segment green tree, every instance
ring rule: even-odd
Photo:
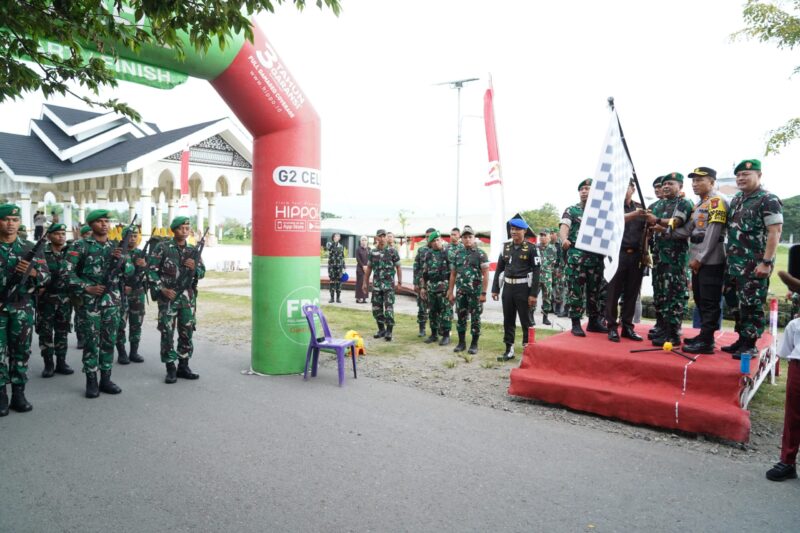
[[[800,44],[800,1],[793,0],[790,7],[784,8],[785,2],[772,3],[759,0],[748,0],[743,9],[743,16],[746,27],[733,35],[736,37],[742,37],[773,43],[780,49],[793,49]],[[765,149],[765,155],[780,153],[781,149],[800,136],[800,118],[793,118],[784,125],[769,132],[770,136]],[[800,73],[800,66],[794,69],[795,74]]]
[[[794,242],[800,241],[800,195],[782,200],[784,205],[783,209],[784,220],[782,232],[782,240],[789,240],[790,236],[794,235]]]
[[[320,211],[320,218],[321,220],[332,219],[342,218],[342,217],[333,213],[324,211]]]
[[[550,203],[546,203],[539,208],[521,212],[521,214],[530,226],[533,231],[537,233],[543,229],[557,228],[560,220],[559,212],[555,205]]]
[[[307,0],[205,0],[201,2],[186,0],[15,0],[0,2],[0,102],[20,97],[25,93],[41,89],[45,96],[70,93],[90,104],[118,111],[138,120],[140,116],[134,109],[114,98],[101,102],[72,92],[66,83],[75,82],[96,95],[102,85],[117,86],[113,73],[99,56],[85,62],[81,53],[86,46],[117,59],[117,46],[137,53],[145,44],[172,48],[180,59],[186,56],[179,33],[188,33],[190,43],[196,50],[206,52],[216,41],[223,49],[233,36],[243,32],[248,40],[254,40],[249,17],[258,11],[274,12],[274,6],[291,1],[299,11],[305,7]],[[70,50],[70,57],[64,59],[39,48],[40,39],[60,43]],[[338,15],[341,9],[339,0],[315,0],[319,8],[326,6]],[[24,62],[21,57],[31,58]]]

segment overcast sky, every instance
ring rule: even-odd
[[[696,166],[712,166],[725,176],[740,159],[756,157],[763,160],[765,186],[783,197],[799,194],[800,142],[779,156],[762,158],[768,131],[800,115],[800,80],[791,80],[792,70],[800,64],[800,54],[753,42],[732,41],[730,35],[742,27],[741,2],[734,0],[676,0],[665,2],[582,0],[557,2],[490,0],[344,0],[340,18],[310,6],[302,15],[287,6],[257,18],[269,39],[292,71],[323,120],[322,209],[346,216],[384,215],[406,209],[420,215],[453,215],[455,207],[457,109],[455,90],[435,83],[470,77],[482,78],[462,90],[461,215],[488,211],[483,181],[488,167],[481,106],[489,72],[493,77],[497,126],[508,211],[536,208],[549,201],[561,210],[577,200],[577,183],[593,173],[608,120],[606,99],[613,94],[639,176],[647,187],[656,176],[675,170],[686,174]],[[114,93],[166,130],[231,114],[207,82],[193,81],[167,92],[122,82]],[[3,131],[27,132],[27,119],[39,113],[42,97],[33,95],[22,102],[0,106]],[[242,208],[242,199],[222,203],[223,217]],[[54,103],[77,105],[74,99],[56,99]]]

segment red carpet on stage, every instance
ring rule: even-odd
[[[629,350],[653,347],[645,337],[651,326],[641,325],[635,329],[646,339],[642,343],[623,338],[619,344],[608,341],[606,334],[588,333],[586,338],[578,338],[567,332],[544,339],[526,347],[520,367],[511,371],[509,395],[530,398],[636,423],[713,435],[740,442],[747,442],[750,430],[749,411],[740,408],[740,394],[744,387],[744,378],[740,373],[740,362],[718,348],[736,341],[737,335],[733,332],[726,332],[717,338],[717,352],[712,355],[692,355],[698,359],[694,362],[672,353],[661,351],[633,353]],[[766,332],[757,344],[760,351],[769,347],[773,338]],[[754,358],[751,362],[751,377],[757,371],[760,361]],[[682,332],[689,338],[699,332],[685,327]]]

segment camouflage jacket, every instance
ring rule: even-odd
[[[344,268],[345,264],[344,253],[344,247],[341,242],[336,243],[330,240],[326,245],[326,248],[328,252],[328,268]]]
[[[19,261],[35,246],[31,243],[18,237],[16,240],[9,243],[0,242],[0,286],[4,289],[14,275],[14,272]],[[45,287],[49,281],[50,277],[49,270],[46,262],[44,258],[37,254],[33,260],[34,264],[33,268],[37,270],[37,277],[30,276],[26,282],[26,286],[21,289],[17,289],[17,294],[30,294],[41,287]],[[29,297],[22,300],[15,297],[13,305],[18,308],[23,308],[32,306],[32,301]]]
[[[459,291],[479,293],[482,289],[483,268],[488,269],[489,261],[487,254],[482,250],[476,247],[472,249],[468,249],[462,246],[455,254],[453,260],[450,265],[451,271],[456,271],[455,288]]]
[[[130,260],[135,270],[125,276],[125,286],[132,288],[132,294],[140,294],[144,292],[146,288],[145,286],[148,279],[148,269],[147,264],[143,267],[135,265],[136,259],[145,259],[147,262],[147,257],[142,249],[135,248],[129,252]]]
[[[421,276],[425,281],[424,286],[429,293],[433,293],[446,291],[449,285],[450,265],[447,252],[443,249],[439,250],[435,250],[431,248],[427,248],[428,251],[425,255],[425,259]]]
[[[196,266],[194,274],[188,268],[183,265],[184,260],[190,258],[195,247],[187,242],[183,247],[178,246],[174,238],[160,242],[147,259],[148,263],[148,274],[150,287],[158,296],[160,302],[168,301],[159,293],[163,289],[175,289],[180,277],[197,275],[197,279],[203,279],[205,272],[205,267],[200,256],[196,258]],[[188,289],[177,295],[172,302],[172,306],[177,308],[194,307],[197,295],[195,284],[190,283]]]
[[[45,288],[45,293],[38,297],[50,303],[66,304],[69,300],[69,277],[67,255],[67,247],[62,248],[62,250],[57,252],[53,250],[50,243],[46,243],[44,251],[44,255],[50,274],[50,279]]]
[[[416,286],[420,286],[420,282],[422,275],[425,262],[427,256],[432,249],[428,246],[421,246],[418,250],[414,260],[413,271],[413,284]]]
[[[657,262],[667,262],[686,259],[689,247],[688,236],[685,232],[671,232],[656,234],[653,251],[657,258]],[[652,212],[654,216],[665,219],[676,218],[681,220],[683,225],[688,220],[694,207],[691,201],[680,196],[671,199],[663,198],[652,205]]]
[[[459,252],[465,248],[461,242],[458,242],[454,245],[449,243],[445,249],[449,261],[451,265],[453,264],[457,255]]]
[[[562,215],[561,224],[566,224],[569,228],[568,239],[573,245],[573,249],[576,242],[584,211],[584,207],[580,202],[572,206],[568,207]]]
[[[387,291],[392,290],[397,265],[399,265],[400,259],[397,251],[394,247],[385,246],[382,250],[376,247],[370,250],[369,261],[369,265],[372,271],[373,279],[373,291]]]
[[[112,280],[102,296],[98,298],[85,291],[90,286],[103,284],[112,259],[112,255],[117,246],[116,242],[109,240],[102,242],[97,241],[92,235],[74,242],[67,252],[68,271],[70,291],[80,299],[84,305],[103,307],[107,307],[120,305],[123,277],[133,271],[133,267],[128,256],[125,256],[122,267]]]
[[[783,220],[782,202],[777,196],[761,188],[746,196],[739,192],[731,199],[728,221],[728,233],[726,245],[726,254],[729,265],[747,271],[754,270],[759,260],[763,258],[766,248],[768,233],[768,226],[775,224],[781,224]]]
[[[556,249],[553,245],[549,244],[546,246],[540,247],[539,252],[541,259],[541,274],[552,273],[557,266],[558,258],[558,254]]]

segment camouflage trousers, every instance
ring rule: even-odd
[[[452,307],[446,295],[446,291],[438,291],[427,294],[427,311],[430,319],[431,331],[435,334],[445,335],[445,333],[449,334],[452,326]]]
[[[130,325],[127,337],[131,344],[139,344],[141,337],[141,332],[145,314],[146,304],[144,292],[134,291],[125,298],[121,307],[120,324],[117,336],[117,342],[125,344],[126,338],[126,328],[128,324]]]
[[[81,315],[78,311],[78,308],[73,307],[74,312],[73,321],[74,330],[77,338],[79,342],[82,342],[83,336],[83,331]]]
[[[82,336],[84,343],[82,362],[84,374],[98,371],[108,371],[112,369],[117,333],[119,329],[120,311],[119,306],[112,306],[100,307],[95,304],[84,305],[77,310],[80,317]]]
[[[68,337],[71,327],[72,305],[68,298],[48,297],[40,296],[37,304],[36,323],[35,329],[38,335],[42,357],[65,357],[68,347]]]
[[[553,296],[553,302],[556,307],[560,307],[564,301],[564,273],[562,267],[553,268],[552,282]]]
[[[456,307],[457,321],[456,329],[459,335],[466,333],[468,319],[471,323],[471,336],[480,335],[481,331],[481,317],[483,306],[479,299],[480,297],[480,292],[466,291],[462,289],[457,289],[456,294],[455,303]]]
[[[196,320],[194,307],[183,305],[184,306],[169,305],[165,302],[159,302],[158,329],[161,333],[160,354],[162,363],[174,362],[178,359],[190,359],[193,354],[193,333],[196,328]],[[177,351],[174,347],[174,339],[176,326],[178,333]]]
[[[424,300],[417,293],[416,299],[418,311],[417,314],[417,322],[423,327],[428,319],[429,311],[429,304]]]
[[[344,268],[341,266],[328,266],[329,286],[332,296],[335,291],[337,293],[341,292],[341,280],[343,273]]]
[[[393,327],[395,322],[393,307],[395,300],[395,293],[393,289],[385,290],[378,290],[373,288],[371,298],[372,310],[373,316],[380,328],[384,326]]]
[[[10,305],[4,310],[0,312],[0,386],[10,383],[20,385],[27,383],[27,373],[34,320],[32,303],[17,307]]]
[[[673,327],[680,328],[688,299],[688,285],[684,263],[680,257],[674,262],[659,262],[653,272],[653,303],[656,310],[657,318],[661,318],[665,323]]]
[[[553,275],[551,271],[544,271],[540,271],[539,286],[542,296],[541,309],[542,313],[548,314],[553,312]]]
[[[581,318],[585,313],[590,317],[597,317],[602,315],[602,291],[604,287],[603,273],[604,269],[603,258],[596,254],[583,252],[575,249],[570,249],[567,254],[566,281],[566,303],[569,308],[569,317],[574,318]]]
[[[736,271],[728,265],[726,272],[723,290],[726,305],[733,310],[736,321],[736,330],[741,337],[754,340],[760,337],[764,330],[766,322],[764,308],[767,297],[769,285],[768,278],[756,278],[753,270],[747,271]]]

